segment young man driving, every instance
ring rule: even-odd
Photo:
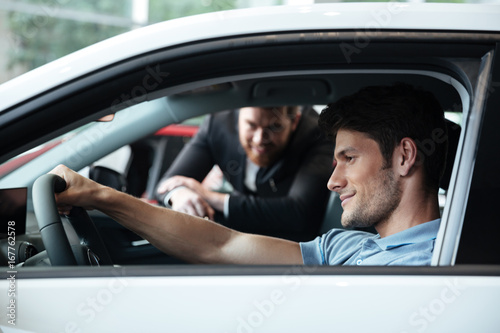
[[[87,179],[63,166],[58,166],[52,172],[67,180],[67,189],[56,196],[60,212],[68,213],[72,206],[81,206],[87,209],[98,209],[141,236],[165,253],[194,263],[251,264],[394,265],[429,265],[440,220],[438,197],[439,178],[444,168],[447,136],[443,111],[432,94],[406,85],[369,87],[327,106],[320,116],[319,125],[333,136],[336,143],[334,155],[335,168],[328,182],[328,189],[339,193],[343,208],[342,223],[345,227],[373,226],[377,231],[377,235],[360,231],[334,229],[311,241],[301,243],[272,237],[239,232],[201,218],[150,205],[128,195],[103,186]],[[426,140],[433,140],[435,149],[426,155],[418,146]]]

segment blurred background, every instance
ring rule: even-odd
[[[0,84],[25,72],[89,45],[127,31],[166,20],[192,15],[210,12],[253,7],[284,5],[306,5],[314,3],[335,2],[343,2],[328,0],[117,0],[0,0]],[[431,2],[484,3],[500,2],[500,0],[440,0]],[[426,0],[408,0],[408,2],[423,2]]]

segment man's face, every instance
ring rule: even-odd
[[[339,193],[342,202],[343,212],[341,222],[344,227],[364,227],[375,226],[379,223],[387,220],[400,203],[401,195],[399,184],[391,165],[387,166],[376,141],[370,138],[365,134],[360,132],[340,129],[336,136],[335,159],[335,168],[328,183],[328,188]]]
[[[290,139],[292,133],[297,127],[299,116],[292,120],[286,116],[285,108],[266,109],[254,107],[241,108],[239,115],[239,136],[240,142],[250,160],[257,165],[262,167],[266,167],[270,165],[280,158]]]

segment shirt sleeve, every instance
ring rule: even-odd
[[[163,200],[163,202],[164,206],[168,208],[172,208],[172,206],[170,202],[170,200],[174,193],[178,190],[183,188],[187,188],[184,186],[179,186],[168,192],[166,194]]]
[[[360,250],[364,240],[376,236],[367,232],[334,228],[321,236],[317,237],[313,241],[300,243],[301,250],[303,261],[305,265],[342,265],[358,251]]]
[[[301,242],[300,245],[302,257],[304,265],[325,265],[325,260],[323,252],[321,246],[322,238],[318,236],[314,240],[307,242]]]
[[[224,205],[223,210],[224,218],[227,219],[229,218],[229,201],[230,195],[228,194],[226,194],[224,198]]]

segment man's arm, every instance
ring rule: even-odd
[[[157,188],[157,200],[162,203],[169,190],[164,183],[174,176],[180,175],[194,179],[201,182],[213,167],[215,162],[209,143],[209,133],[211,129],[212,116],[207,116],[201,125],[197,133],[183,148],[175,159],[172,164],[159,181]]]
[[[166,253],[192,263],[247,264],[303,264],[299,243],[264,236],[241,233],[204,219],[151,205],[129,195],[104,186],[92,181],[61,165],[50,172],[65,178],[67,185],[66,190],[56,195],[56,199],[61,213],[68,213],[72,206],[79,206],[89,209],[97,209],[108,215],[119,223],[146,239],[154,246]]]
[[[176,190],[180,185],[171,186],[172,183],[171,178],[179,175],[183,175],[200,181],[205,178],[215,163],[208,142],[211,120],[212,116],[207,116],[203,122],[194,138],[184,146],[169,168],[159,181],[156,190],[156,198],[160,204],[178,211],[202,217],[206,216],[213,220],[215,212],[208,202],[197,193],[189,189],[181,190]]]

